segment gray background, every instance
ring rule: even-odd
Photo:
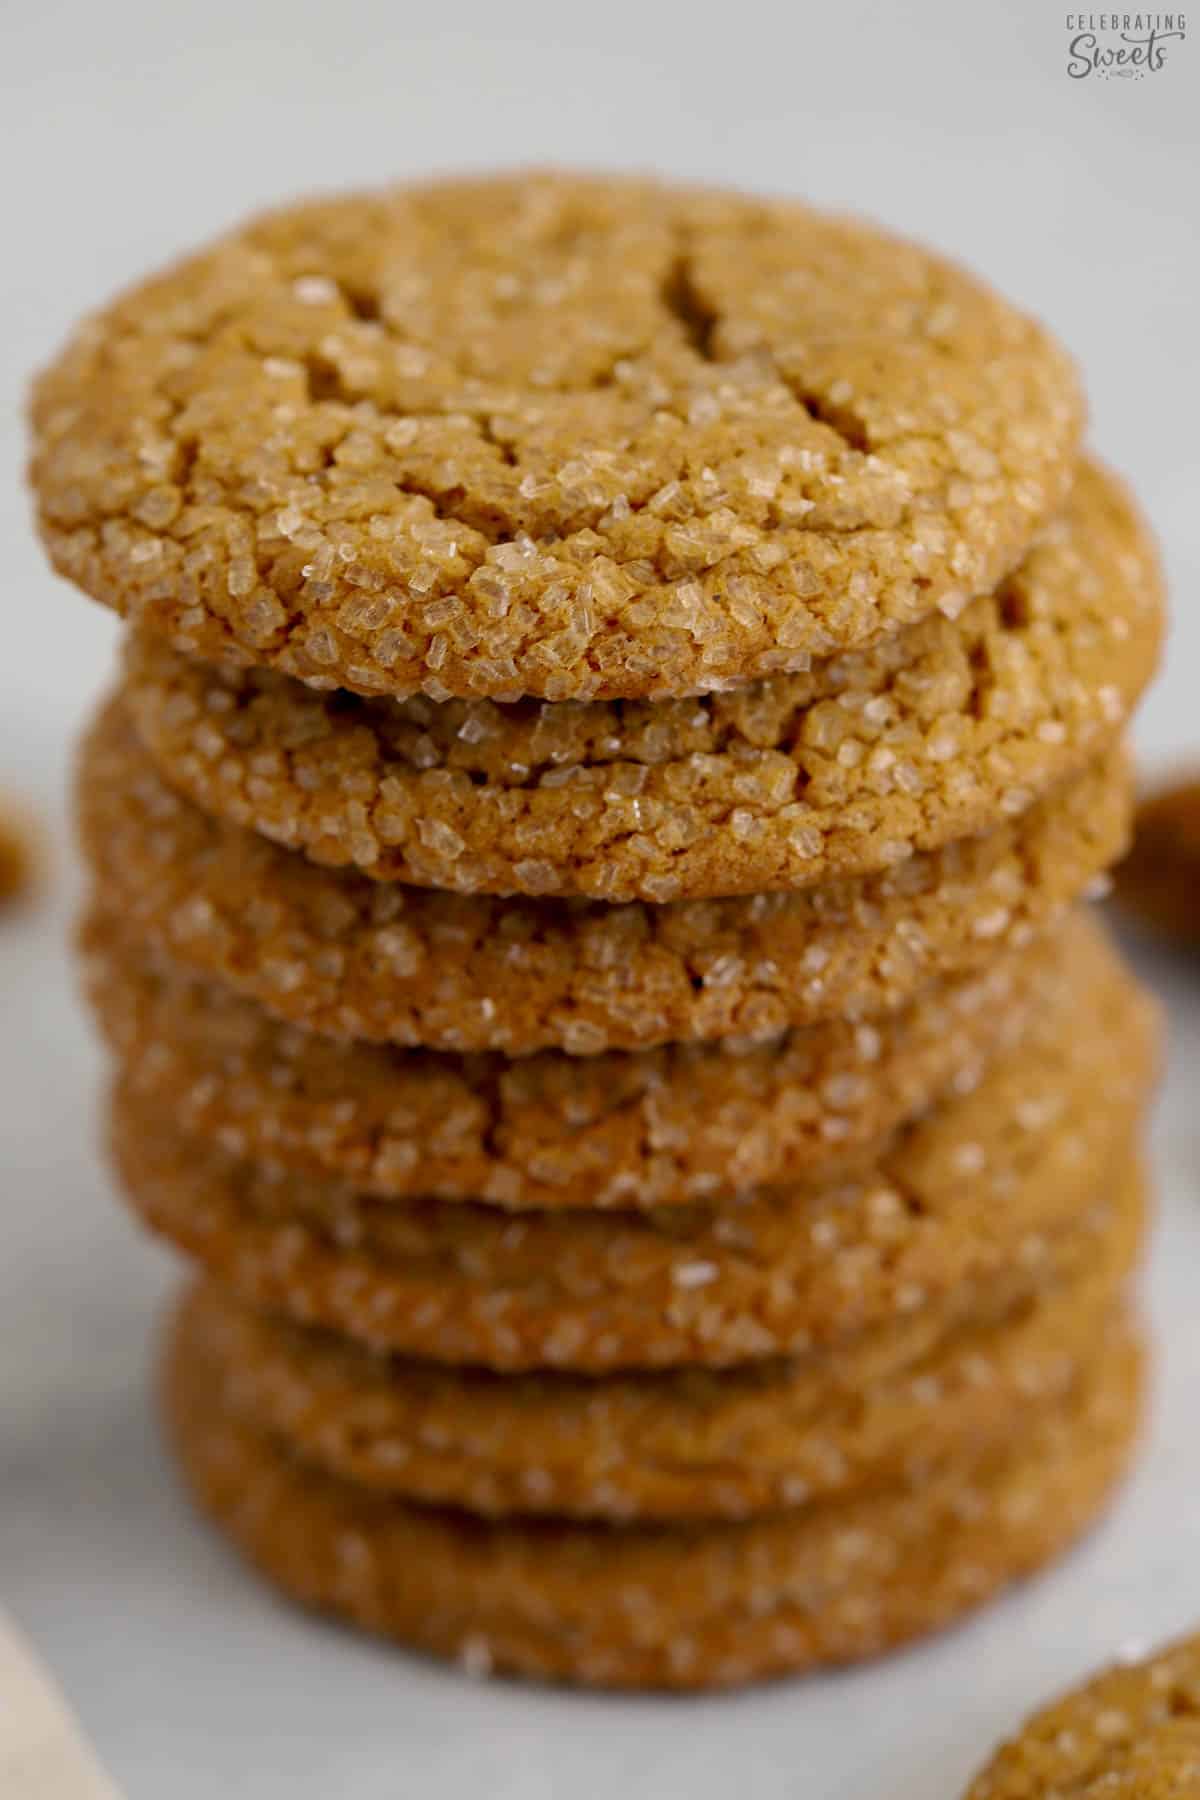
[[[696,1705],[573,1698],[468,1682],[278,1610],[191,1521],[169,1483],[147,1414],[144,1347],[171,1270],[117,1215],[93,1150],[96,1059],[79,1017],[61,945],[76,878],[61,828],[69,743],[109,661],[111,622],[51,580],[32,542],[20,487],[22,386],[78,315],[118,286],[258,204],[303,191],[434,169],[534,161],[647,168],[789,192],[880,217],[964,258],[1050,322],[1080,356],[1092,389],[1094,445],[1134,480],[1161,534],[1176,601],[1170,665],[1143,712],[1138,742],[1156,764],[1200,746],[1195,683],[1200,666],[1197,354],[1200,38],[1171,46],[1167,68],[1138,82],[1067,79],[1065,12],[1047,4],[784,7],[747,0],[728,10],[665,4],[408,6],[355,0],[250,4],[9,4],[0,10],[0,159],[7,197],[0,321],[4,654],[0,661],[0,787],[29,794],[59,835],[53,905],[0,928],[0,1162],[6,1175],[0,1257],[0,1591],[53,1665],[131,1800],[388,1795],[603,1796],[616,1791],[913,1800],[954,1796],[988,1742],[1046,1690],[1124,1644],[1200,1621],[1200,1448],[1194,1426],[1200,1340],[1193,1299],[1200,1248],[1200,1138],[1189,1096],[1200,1068],[1200,1002],[1189,978],[1162,963],[1150,972],[1172,989],[1176,1042],[1156,1143],[1167,1211],[1150,1280],[1166,1365],[1148,1460],[1110,1526],[1070,1563],[961,1634],[869,1672]]]

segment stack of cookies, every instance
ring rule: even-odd
[[[308,1602],[467,1664],[607,1685],[707,1686],[868,1655],[951,1621],[1059,1552],[1102,1510],[1135,1436],[1142,1359],[1126,1293],[1145,1218],[1137,1129],[1155,1065],[1154,1017],[1081,900],[1124,846],[1130,804],[1121,731],[1156,661],[1162,605],[1152,546],[1126,492],[1079,452],[1082,406],[1071,366],[1040,329],[960,271],[904,241],[793,205],[632,182],[531,175],[312,203],[257,221],[91,320],[36,388],[34,486],[54,566],[129,620],[120,683],[83,745],[79,815],[94,890],[83,930],[89,996],[117,1059],[111,1142],[130,1203],[201,1269],[171,1325],[165,1399],[178,1458],[203,1507],[281,1587]]]

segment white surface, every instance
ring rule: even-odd
[[[22,1796],[22,1800],[121,1800],[115,1789],[96,1763],[48,1670],[10,1619],[0,1611],[0,1792]]]
[[[533,160],[641,166],[788,190],[878,216],[955,251],[1048,318],[1082,357],[1094,398],[1094,442],[1134,479],[1163,537],[1177,605],[1171,666],[1145,710],[1140,741],[1154,758],[1200,748],[1194,693],[1200,663],[1197,354],[1200,41],[1179,45],[1167,70],[1136,84],[1068,81],[1063,13],[1049,5],[786,8],[745,0],[728,14],[669,4],[404,6],[323,0],[39,4],[0,16],[0,148],[8,198],[0,337],[4,393],[0,517],[5,553],[5,653],[0,662],[0,786],[22,789],[60,821],[67,744],[105,668],[110,623],[45,574],[17,487],[21,448],[14,412],[26,376],[86,305],[251,206],[293,192],[430,168]],[[1200,1623],[1200,1320],[1194,1302],[1200,1265],[1200,988],[1177,971],[1172,1069],[1155,1139],[1167,1210],[1149,1285],[1164,1352],[1161,1399],[1147,1460],[1112,1524],[1068,1565],[949,1640],[868,1672],[698,1704],[583,1699],[469,1682],[278,1610],[187,1515],[168,1478],[147,1408],[145,1346],[170,1269],[120,1218],[92,1148],[96,1058],[75,1005],[63,947],[74,872],[60,848],[54,907],[0,928],[0,1160],[6,1179],[0,1254],[0,1590],[51,1664],[129,1800],[201,1800],[232,1791],[263,1800],[364,1800],[407,1793],[590,1800],[621,1791],[829,1800],[953,1800],[972,1765],[1022,1710],[1123,1643]]]

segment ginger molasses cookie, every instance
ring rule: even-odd
[[[1092,759],[1121,729],[1157,661],[1164,606],[1150,539],[1116,480],[1085,462],[1066,508],[1014,574],[952,621],[939,614],[877,646],[721,694],[668,703],[517,703],[362,700],[343,692],[321,693],[273,672],[225,670],[191,660],[145,632],[131,637],[123,693],[131,717],[165,777],[203,808],[334,866],[355,865],[371,876],[460,891],[576,894],[611,901],[667,901],[793,888],[881,868],[1024,811],[1036,797]]]
[[[970,1318],[939,1335],[933,1319],[867,1335],[829,1353],[714,1372],[694,1369],[593,1378],[554,1373],[503,1376],[373,1355],[343,1340],[246,1308],[212,1284],[195,1289],[179,1325],[227,1408],[318,1465],[357,1484],[488,1515],[545,1513],[604,1518],[742,1517],[822,1498],[928,1478],[931,1470],[1022,1434],[1035,1414],[1063,1400],[1099,1344],[1118,1327],[1119,1297],[1141,1240],[1144,1207],[1139,1178],[1131,1171],[1102,1230],[1080,1234],[1080,1253],[1065,1255],[1054,1280],[1014,1298],[1011,1280],[984,1291]]]
[[[268,1577],[294,1598],[415,1647],[459,1659],[471,1672],[511,1672],[602,1686],[704,1688],[865,1658],[957,1619],[1064,1550],[1101,1512],[1128,1460],[1140,1412],[1141,1351],[1127,1327],[1100,1349],[1077,1389],[1031,1425],[1019,1444],[985,1452],[918,1485],[732,1523],[615,1525],[540,1519],[489,1520],[420,1506],[341,1480],[300,1459],[227,1408],[185,1331],[169,1344],[164,1383],[168,1426],[188,1484],[200,1505]]]
[[[472,1203],[371,1198],[350,1185],[248,1161],[189,1136],[167,1117],[119,1088],[112,1123],[118,1175],[136,1212],[247,1301],[405,1355],[512,1370],[552,1366],[586,1372],[695,1363],[719,1366],[822,1347],[936,1304],[966,1305],[975,1286],[1016,1268],[1033,1279],[1052,1262],[1056,1239],[1112,1197],[1113,1169],[1124,1158],[1156,1064],[1157,1014],[1127,977],[1116,970],[1038,1020],[1019,1050],[991,1065],[978,1087],[908,1128],[871,1166],[828,1184],[757,1190],[716,1204],[621,1213],[594,1210],[512,1213]]]
[[[1097,928],[1081,913],[1021,951],[1003,953],[982,970],[939,985],[875,1024],[827,1021],[761,1044],[689,1044],[580,1059],[549,1051],[512,1061],[494,1053],[466,1056],[339,1041],[280,1023],[255,1003],[129,943],[120,921],[94,910],[81,935],[88,995],[132,1093],[194,1134],[239,1154],[315,1174],[333,1174],[370,1193],[482,1199],[510,1207],[656,1207],[765,1184],[814,1180],[851,1165],[947,1091],[964,1093],[977,1083],[990,1058],[1018,1042],[1031,1015],[1110,971],[1110,955]]]
[[[1116,1664],[1035,1714],[1012,1740],[1003,1746],[970,1788],[965,1800],[1054,1800],[1067,1794],[1084,1800],[1191,1800],[1200,1792],[1200,1638],[1190,1636],[1143,1659]]]
[[[379,1351],[506,1371],[565,1369],[591,1374],[692,1364],[718,1368],[820,1348],[934,1308],[945,1329],[981,1304],[981,1289],[1011,1275],[1018,1293],[1055,1276],[1062,1257],[1077,1255],[1080,1232],[1095,1233],[1108,1217],[1113,1165],[1130,1155],[1133,1103],[1127,1102],[1123,1133],[1044,1162],[1044,1173],[1019,1182],[959,1183],[951,1198],[886,1183],[846,1182],[817,1194],[774,1189],[718,1213],[702,1209],[633,1214],[503,1213],[462,1203],[368,1201],[352,1192],[241,1162],[189,1139],[165,1121],[118,1098],[112,1143],[118,1177],[136,1214],[248,1303],[344,1334]],[[1013,1203],[999,1207],[996,1187]]]
[[[0,795],[0,908],[15,904],[25,898],[36,883],[38,854],[35,830],[26,812]]]
[[[944,260],[861,222],[823,216],[799,204],[616,179],[535,172],[380,191],[298,205],[254,221],[123,297],[84,325],[34,387],[32,479],[42,534],[54,566],[88,592],[195,656],[260,665],[367,694],[602,700],[702,693],[869,643],[939,607],[951,614],[1004,578],[1067,493],[1083,408],[1072,366],[1037,326]]]
[[[81,833],[102,908],[125,919],[131,936],[163,949],[182,967],[214,977],[284,1019],[338,1036],[455,1051],[500,1050],[512,1056],[552,1046],[583,1055],[691,1039],[774,1038],[786,1029],[840,1016],[862,1019],[902,1005],[937,977],[981,967],[1055,918],[1109,864],[1125,843],[1131,799],[1125,755],[1116,747],[1081,776],[988,833],[909,860],[876,877],[827,884],[805,892],[653,906],[441,894],[322,869],[249,831],[214,821],[163,783],[117,700],[103,708],[82,746],[78,793]]]
[[[1162,786],[1148,794],[1138,807],[1132,849],[1115,871],[1115,896],[1122,910],[1142,924],[1182,945],[1200,948],[1200,771]]]

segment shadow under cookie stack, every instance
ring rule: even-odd
[[[178,1460],[203,1509],[290,1595],[468,1666],[604,1685],[704,1687],[869,1656],[956,1619],[1058,1554],[1102,1512],[1136,1437],[1142,1353],[1127,1294],[1146,1215],[1137,1131],[1156,1063],[1155,1017],[1082,901],[1124,846],[1131,795],[1121,732],[1158,654],[1162,602],[1152,546],[1121,485],[1079,454],[1082,407],[1071,365],[1039,329],[960,271],[898,239],[794,205],[625,182],[530,175],[312,203],[257,221],[91,320],[36,387],[33,482],[55,567],[129,619],[120,684],[84,741],[78,803],[93,892],[82,930],[88,995],[115,1055],[112,1152],[133,1209],[199,1266],[165,1347],[164,1402]]]

